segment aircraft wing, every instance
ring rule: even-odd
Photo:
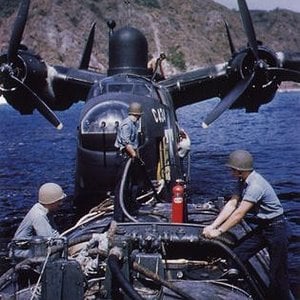
[[[167,79],[160,82],[160,85],[168,90],[174,102],[175,108],[203,101],[217,96],[221,99],[219,103],[204,121],[203,126],[206,127],[220,116],[226,109],[245,108],[247,112],[257,112],[261,105],[270,102],[273,98],[281,82],[288,81],[300,82],[300,53],[285,53],[281,52],[275,53],[265,47],[259,46],[258,51],[259,58],[255,58],[250,47],[235,53],[229,62],[180,74]]]
[[[253,70],[252,74],[243,74],[243,68],[246,69],[245,65],[243,66],[244,61],[247,57],[243,55],[242,59],[237,57],[241,54],[236,54],[236,56],[232,61],[205,68],[202,68],[181,74],[173,76],[158,83],[167,89],[172,97],[176,108],[202,101],[215,97],[223,98],[242,80],[246,78],[250,79],[257,70]],[[260,93],[264,93],[267,87],[275,81],[277,87],[282,82],[287,81],[300,83],[300,52],[278,52],[274,55],[273,60],[277,60],[275,64],[262,67],[265,74],[260,74],[256,85],[252,89],[258,89]],[[230,108],[241,108],[244,106],[235,104]],[[240,65],[233,63],[234,60],[241,61]],[[245,93],[248,84],[243,91]],[[242,92],[238,96],[242,97]]]
[[[174,76],[168,79],[161,81],[159,84],[167,89],[171,95],[174,103],[175,109],[180,107],[198,102],[215,97],[223,97],[226,92],[230,89],[228,77],[227,71],[228,64],[226,63],[221,64],[188,72]]]
[[[209,114],[203,123],[207,126],[219,117],[226,109],[245,108],[247,112],[256,112],[262,104],[270,102],[274,97],[279,85],[283,81],[291,81],[300,82],[300,53],[291,53],[275,52],[257,41],[250,14],[245,0],[238,0],[241,17],[248,42],[246,47],[236,51],[227,25],[226,29],[232,55],[228,62],[183,73],[157,82],[160,86],[168,91],[176,108],[215,97],[221,98],[219,103]],[[78,68],[71,68],[60,66],[49,66],[42,58],[25,47],[21,42],[28,14],[30,0],[22,0],[13,29],[7,52],[0,56],[0,91],[8,102],[12,106],[23,114],[31,114],[35,108],[51,123],[59,129],[62,125],[52,110],[66,110],[74,103],[80,100],[86,100],[93,84],[112,74],[102,74],[89,69],[89,63],[94,39],[95,23],[92,27]],[[147,68],[147,55],[145,51],[147,42],[145,37],[137,30],[127,28],[126,34],[119,36],[121,42],[127,37],[130,30],[139,39],[138,43],[112,43],[113,52],[109,52],[110,60],[113,55],[113,72],[142,75],[147,79],[151,78]],[[117,35],[112,35],[114,25],[111,24],[110,42],[114,42]],[[140,73],[141,68],[146,72]],[[128,55],[123,55],[125,50]]]
[[[239,9],[241,14],[241,18],[248,42],[246,48],[235,51],[228,26],[225,22],[227,34],[232,55],[231,59],[227,63],[193,71],[170,78],[161,82],[161,85],[168,89],[173,99],[176,108],[214,97],[220,97],[221,101],[208,115],[203,123],[203,127],[206,127],[219,117],[226,109],[241,108],[245,108],[247,112],[257,112],[261,105],[269,102],[273,99],[278,88],[281,82],[286,81],[300,82],[300,52],[293,53],[275,52],[267,47],[257,40],[249,10],[245,0],[238,0]]]

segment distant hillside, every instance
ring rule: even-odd
[[[107,68],[108,36],[107,20],[114,19],[117,23],[117,28],[125,24],[135,26],[145,33],[149,43],[149,52],[156,56],[161,52],[165,52],[168,58],[165,66],[169,73],[179,72],[184,70],[222,62],[230,58],[230,53],[224,25],[224,19],[228,22],[232,32],[232,36],[237,48],[245,46],[246,40],[238,12],[227,8],[210,0],[187,0],[183,1],[175,0],[133,0],[129,1],[101,0],[71,0],[67,1],[59,0],[32,0],[29,16],[24,34],[23,43],[41,55],[50,64],[63,64],[76,67],[80,59],[87,35],[93,22],[97,21],[95,44],[91,62],[91,66],[105,73]],[[300,51],[300,14],[285,10],[276,10],[270,12],[260,11],[252,11],[257,38],[276,51],[287,50]],[[13,0],[0,0],[0,49],[7,48],[19,1]],[[131,3],[127,6],[125,2]]]

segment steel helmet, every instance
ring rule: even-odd
[[[128,110],[128,114],[131,115],[137,115],[139,116],[143,114],[142,107],[140,103],[134,102],[132,103],[131,103]]]
[[[53,183],[44,183],[40,188],[38,194],[38,199],[39,203],[44,204],[51,204],[61,200],[66,197],[66,195],[63,191],[61,187],[57,184]]]
[[[243,150],[235,150],[237,151],[233,151],[229,156],[228,162],[225,165],[236,170],[241,171],[252,171],[253,169],[253,158],[251,154],[247,151]]]

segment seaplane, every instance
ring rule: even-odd
[[[269,103],[274,97],[281,82],[288,81],[300,82],[300,52],[276,52],[257,40],[250,13],[245,0],[238,0],[241,18],[248,42],[243,49],[235,49],[228,24],[225,25],[232,57],[226,62],[167,77],[161,72],[161,63],[167,56],[163,53],[157,58],[153,67],[148,66],[148,42],[141,30],[131,26],[118,28],[114,20],[108,21],[109,66],[106,74],[98,72],[89,67],[95,32],[95,24],[91,28],[78,68],[49,64],[21,42],[30,6],[30,0],[22,0],[18,12],[7,49],[0,55],[0,91],[9,105],[23,114],[32,114],[35,109],[58,130],[64,127],[54,111],[65,110],[78,101],[84,102],[78,126],[78,135],[74,197],[74,205],[81,215],[77,222],[57,239],[39,237],[24,241],[14,240],[9,244],[13,267],[0,277],[0,294],[2,299],[201,299],[264,299],[269,282],[269,258],[267,249],[257,252],[245,266],[232,251],[237,242],[252,231],[246,219],[218,239],[205,239],[202,234],[203,227],[214,219],[227,199],[222,197],[206,203],[190,203],[188,190],[190,162],[189,157],[190,138],[178,124],[176,109],[215,97],[221,98],[219,102],[201,123],[206,128],[228,109],[244,109],[248,112],[257,112],[260,106]],[[115,176],[120,166],[114,144],[119,125],[126,116],[128,108],[132,102],[139,102],[144,109],[139,128],[139,149],[142,173],[137,195],[133,175],[137,164],[128,159],[121,181],[119,198],[124,217],[124,223],[113,220]],[[15,250],[28,248],[31,256],[21,261],[14,257]],[[133,211],[125,204],[131,201],[139,202],[139,210]]]

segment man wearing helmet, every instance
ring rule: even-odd
[[[288,243],[288,237],[285,218],[284,218],[282,205],[271,185],[258,173],[253,168],[253,158],[251,154],[244,150],[236,150],[230,154],[229,159],[226,165],[231,168],[233,176],[238,179],[239,186],[234,194],[211,225],[206,226],[203,230],[203,235],[208,238],[215,238],[227,231],[242,220],[246,213],[254,210],[258,226],[251,232],[251,235],[241,242],[234,250],[242,262],[246,263],[254,254],[265,247],[268,247],[270,258],[270,282],[267,299],[289,299],[289,289],[287,265]]]
[[[23,240],[29,239],[35,236],[46,237],[53,237],[51,238],[59,237],[58,231],[54,229],[48,216],[49,213],[53,212],[58,209],[62,201],[66,196],[62,189],[58,184],[52,183],[44,183],[40,188],[38,194],[38,201],[28,212],[19,226],[14,236],[14,240]],[[18,256],[27,256],[25,251],[19,251]]]
[[[138,128],[139,124],[138,122],[143,113],[142,110],[141,104],[137,103],[138,102],[134,102],[130,104],[128,111],[128,117],[123,120],[120,124],[115,143],[115,147],[119,149],[122,152],[128,155],[133,158],[137,157],[138,139]]]
[[[120,190],[120,185],[125,165],[128,158],[131,158],[135,161],[139,160],[139,155],[137,150],[138,146],[138,138],[139,120],[143,113],[141,104],[136,102],[132,102],[129,107],[128,112],[128,117],[123,120],[120,125],[117,134],[115,142],[115,146],[118,150],[121,156],[121,164],[119,169],[119,173],[117,177],[117,181],[114,194],[115,194],[114,209],[114,219],[119,222],[123,222],[124,216],[120,204],[119,194]],[[133,204],[131,202],[131,207]]]

